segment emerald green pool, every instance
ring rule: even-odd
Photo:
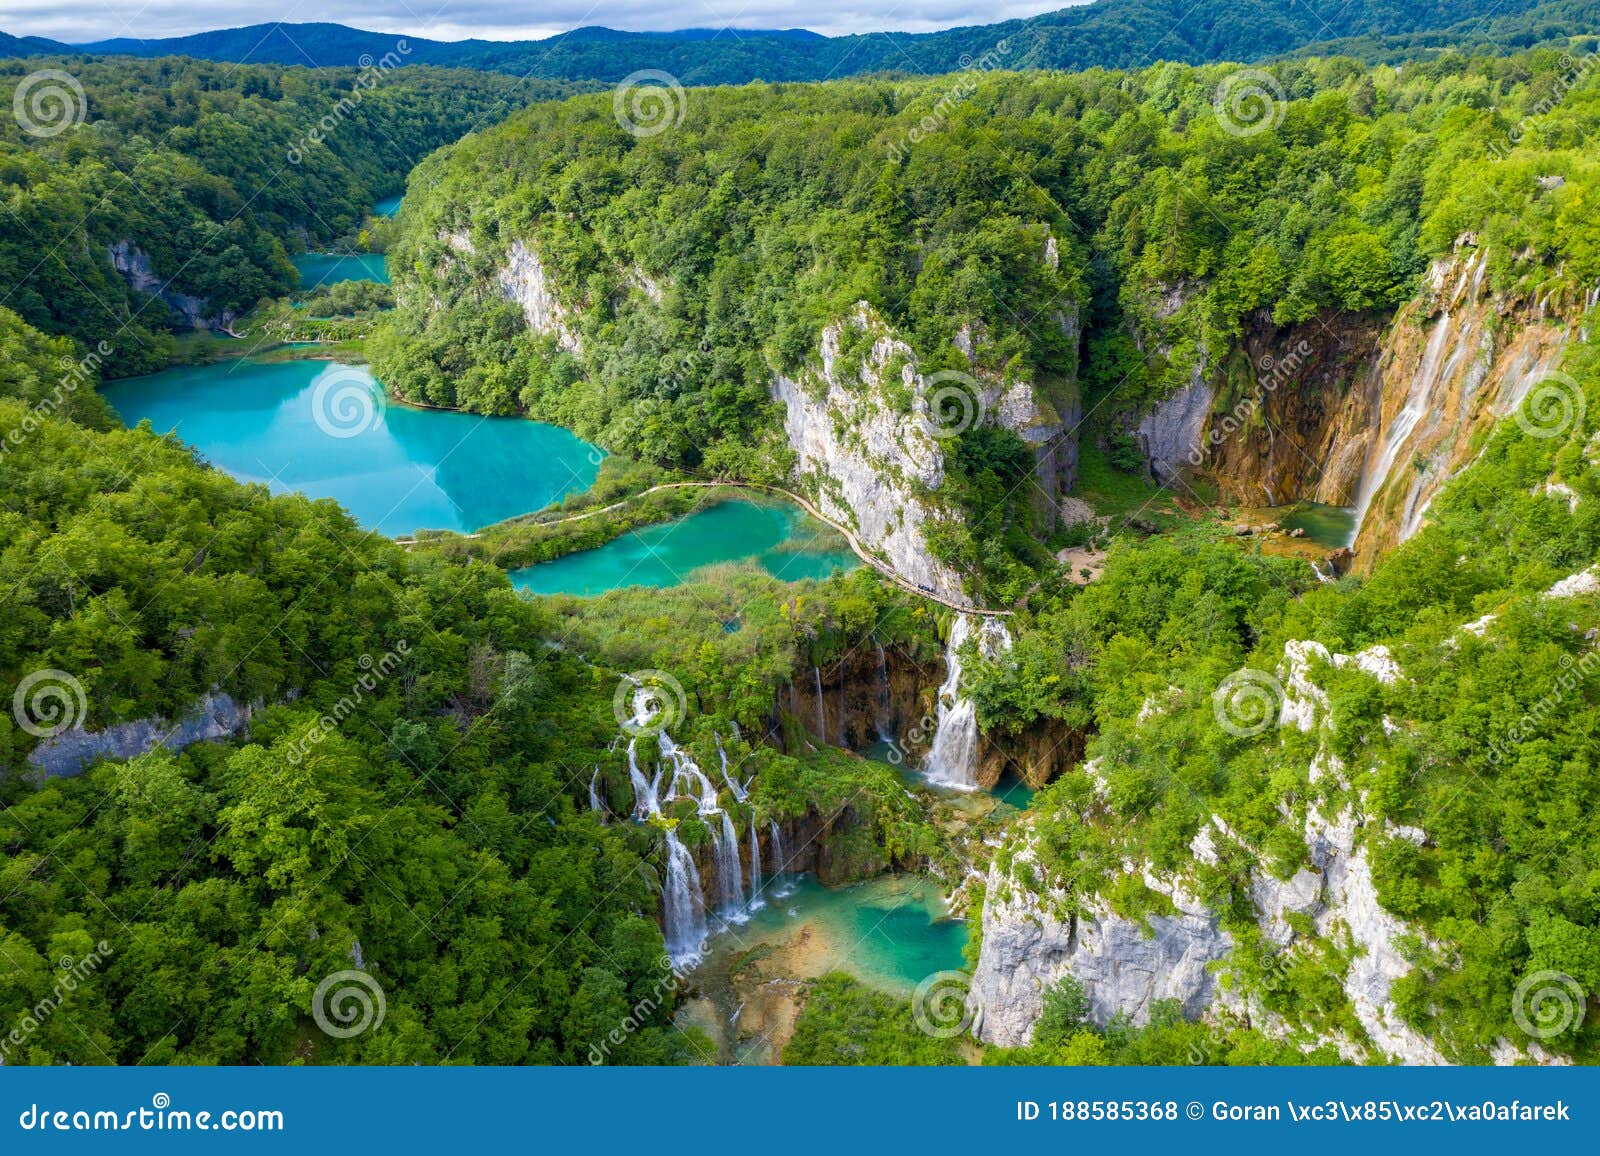
[[[812,978],[836,969],[848,972],[869,985],[897,995],[909,995],[928,975],[963,968],[967,929],[964,921],[950,918],[938,883],[922,876],[891,875],[844,887],[826,888],[809,874],[785,879],[777,892],[769,892],[768,903],[745,922],[713,935],[707,944],[705,960],[694,972],[700,979],[713,974],[755,949],[778,950],[793,978]]]
[[[1356,529],[1355,508],[1332,506],[1312,502],[1299,502],[1283,509],[1277,520],[1285,530],[1303,529],[1307,540],[1319,546],[1335,549],[1351,544]]]
[[[300,275],[302,289],[309,289],[346,280],[361,280],[388,283],[390,279],[385,255],[370,253],[302,253],[290,258]]]
[[[105,396],[130,426],[148,418],[158,432],[174,431],[220,469],[242,480],[267,484],[274,492],[300,491],[314,498],[336,498],[364,527],[395,536],[424,528],[468,532],[515,515],[531,512],[593,484],[602,454],[563,428],[526,420],[413,409],[387,403],[382,389],[364,367],[305,360],[272,363],[240,359],[169,370],[104,386]]]
[[[814,546],[824,531],[793,507],[732,499],[675,520],[632,531],[598,548],[511,572],[511,580],[518,589],[538,594],[594,595],[629,586],[664,588],[680,584],[700,568],[750,559],[772,576],[785,581],[826,577],[836,569],[850,569],[859,562],[851,552]]]

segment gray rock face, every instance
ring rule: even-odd
[[[880,553],[899,575],[955,601],[965,599],[959,575],[929,554],[924,528],[932,520],[949,516],[927,497],[944,481],[944,451],[914,406],[921,388],[909,347],[895,339],[863,303],[846,322],[828,326],[821,339],[821,374],[804,381],[778,376],[774,393],[785,406],[785,430],[802,484],[814,489],[820,510],[853,529],[864,546]],[[871,333],[873,344],[860,366],[841,364],[840,343],[846,325]],[[889,394],[891,390],[903,391],[904,406]]]
[[[28,762],[48,776],[69,777],[77,775],[102,758],[132,759],[162,745],[175,752],[200,741],[219,741],[240,735],[247,727],[253,708],[241,705],[225,693],[206,693],[176,724],[157,718],[136,720],[92,733],[76,727],[40,742],[28,756]]]
[[[1183,389],[1164,400],[1140,418],[1136,431],[1136,437],[1154,478],[1162,484],[1170,484],[1192,465],[1203,435],[1214,398],[1214,388],[1202,381],[1198,369],[1195,379]]]
[[[1083,984],[1094,1023],[1103,1024],[1120,1013],[1139,1025],[1148,1021],[1151,1001],[1176,998],[1188,1017],[1198,1017],[1217,996],[1217,980],[1207,965],[1231,952],[1234,943],[1211,912],[1176,888],[1171,893],[1178,915],[1150,917],[1148,924],[1121,918],[1096,900],[1088,914],[1061,919],[1049,909],[1056,905],[1004,879],[992,867],[983,916],[983,945],[970,996],[980,1040],[1003,1046],[1025,1046],[1043,1007],[1044,992],[1069,973]],[[993,899],[1009,890],[1007,899]]]
[[[541,334],[554,335],[560,348],[574,354],[581,353],[581,342],[570,313],[557,298],[539,254],[519,240],[512,243],[508,251],[507,264],[497,271],[496,278],[503,294],[521,307],[529,329]]]
[[[216,316],[207,316],[208,303],[205,299],[167,289],[161,277],[154,272],[149,255],[125,238],[109,247],[108,254],[115,271],[136,291],[158,296],[172,310],[182,316],[186,324],[193,329],[227,328],[236,316],[228,310]]]

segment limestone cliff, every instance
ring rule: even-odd
[[[1356,655],[1333,654],[1315,642],[1290,642],[1278,671],[1281,693],[1276,726],[1317,736],[1319,750],[1306,770],[1311,802],[1283,801],[1284,820],[1297,823],[1305,844],[1305,865],[1283,879],[1216,814],[1192,838],[1192,867],[1164,874],[1130,854],[1095,893],[1072,893],[1041,866],[1039,835],[1025,819],[989,867],[982,921],[982,948],[969,999],[980,1039],[1009,1047],[1025,1044],[1043,1008],[1044,993],[1067,974],[1082,982],[1097,1024],[1119,1014],[1143,1023],[1152,999],[1175,999],[1190,1017],[1210,1018],[1225,1011],[1302,1044],[1333,1043],[1350,1059],[1427,1065],[1447,1062],[1433,1042],[1401,1019],[1391,1002],[1391,986],[1415,966],[1401,947],[1439,959],[1449,951],[1383,908],[1368,859],[1371,846],[1385,839],[1427,840],[1426,831],[1396,827],[1368,813],[1361,783],[1366,768],[1345,768],[1323,741],[1332,735],[1327,697],[1317,684],[1317,671],[1327,666],[1355,669],[1384,684],[1405,677],[1391,654],[1380,645]],[[1282,960],[1314,960],[1338,981],[1356,1030],[1265,1009],[1262,990],[1239,985],[1229,963],[1241,926],[1274,947]],[[1205,871],[1221,861],[1250,864],[1248,886],[1224,912],[1197,900]],[[1116,913],[1108,896],[1122,876],[1131,876],[1159,900],[1143,919]],[[1080,769],[1096,788],[1085,822],[1112,821],[1096,762]],[[1523,1056],[1502,1040],[1482,1057],[1510,1063]],[[1337,799],[1329,818],[1318,799]],[[1529,1057],[1546,1062],[1551,1056],[1530,1048]]]
[[[132,289],[157,297],[192,330],[229,329],[236,316],[231,310],[211,315],[206,299],[175,291],[154,271],[151,259],[145,250],[125,238],[109,246],[108,255],[113,268]]]
[[[234,737],[246,730],[253,710],[224,693],[207,693],[175,723],[159,718],[140,719],[91,732],[76,727],[41,741],[28,755],[29,763],[47,776],[73,776],[81,773],[94,763],[104,758],[132,759],[161,745],[175,752],[201,741],[218,741]]]

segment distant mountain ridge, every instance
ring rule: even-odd
[[[403,48],[406,63],[499,71],[537,78],[618,80],[642,68],[664,69],[686,84],[814,80],[873,72],[940,73],[964,68],[981,59],[1007,69],[1133,68],[1162,59],[1192,64],[1337,50],[1375,60],[1428,53],[1459,44],[1494,51],[1600,31],[1600,0],[1300,0],[1287,6],[1276,0],[1097,0],[1027,19],[923,33],[888,32],[829,37],[803,30],[687,29],[675,32],[631,32],[591,26],[537,41],[437,41],[415,36],[365,31],[331,23],[263,24],[153,40],[122,38],[77,45],[0,33],[0,56],[71,55],[189,56],[208,60],[322,67],[357,66]]]

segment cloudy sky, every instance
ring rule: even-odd
[[[894,29],[921,31],[1028,16],[1065,7],[1080,0],[869,0],[545,0],[541,4],[508,0],[235,0],[225,6],[194,0],[6,0],[0,15],[0,31],[79,43],[120,36],[154,38],[274,21],[295,22],[330,21],[370,30],[402,32],[438,40],[540,38],[589,24],[632,30],[670,30],[690,27],[805,28],[828,34]]]

